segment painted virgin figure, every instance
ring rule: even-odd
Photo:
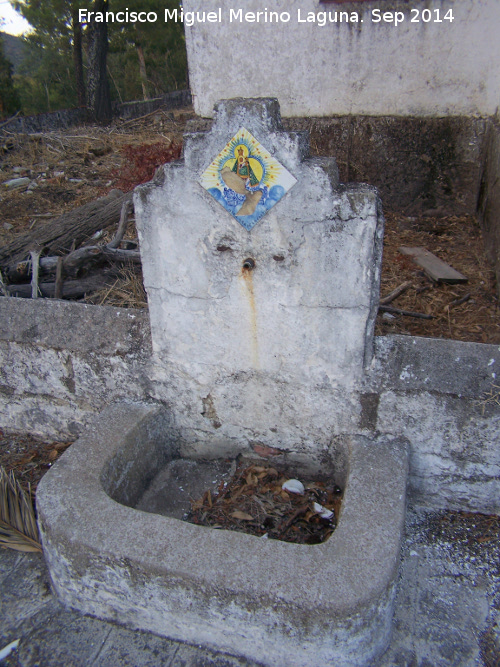
[[[238,154],[232,168],[225,165],[221,171],[221,176],[226,186],[238,194],[244,196],[245,199],[237,214],[239,216],[252,215],[263,195],[262,190],[257,189],[260,182],[250,164],[250,155],[244,155],[244,147],[240,146],[236,149]]]

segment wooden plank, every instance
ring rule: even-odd
[[[400,247],[399,251],[403,254],[411,256],[416,263],[422,268],[429,277],[436,281],[450,284],[467,282],[469,279],[457,271],[423,247]]]

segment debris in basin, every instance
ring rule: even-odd
[[[305,487],[299,480],[295,479],[289,479],[282,484],[282,489],[288,492],[303,495],[305,491]]]
[[[334,512],[324,507],[318,503],[314,502],[313,507],[315,512],[321,516],[319,517],[326,519],[330,519],[334,517]]]
[[[326,541],[331,535],[337,524],[341,504],[342,492],[336,484],[319,481],[303,483],[296,479],[288,479],[271,466],[252,464],[238,465],[229,481],[220,483],[216,496],[207,490],[200,499],[192,502],[192,509],[187,517],[187,521],[200,525],[248,533],[260,537],[302,544],[316,544]]]

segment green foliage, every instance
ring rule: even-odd
[[[72,11],[86,7],[88,3],[83,0],[11,0],[11,3],[33,27],[36,38],[43,46],[51,46],[57,49],[70,45],[72,37]]]
[[[13,73],[16,74],[24,56],[24,43],[22,37],[16,36],[0,31],[0,38],[3,42],[3,46],[4,56],[10,61],[13,66]],[[0,29],[1,27],[1,21],[0,23]]]
[[[112,79],[112,94],[123,101],[141,99],[145,91],[148,97],[156,97],[171,91],[187,87],[187,61],[184,34],[182,24],[170,21],[164,23],[164,10],[178,7],[176,0],[141,0],[140,11],[155,12],[158,17],[157,23],[108,23],[110,46],[109,66]],[[111,9],[116,12],[125,10],[129,5],[128,0],[111,0]],[[143,52],[145,69],[141,75],[139,51]]]
[[[159,20],[155,23],[108,23],[109,48],[108,70],[112,100],[120,102],[158,96],[187,86],[187,62],[183,29],[182,24],[164,20],[164,8],[172,9],[179,5],[177,0],[141,0],[140,7],[130,7],[128,0],[109,0],[109,11],[137,10],[156,13]],[[78,105],[77,74],[74,67],[74,43],[75,39],[73,19],[79,8],[92,9],[94,4],[89,0],[11,0],[12,5],[33,25],[34,32],[26,41],[27,52],[20,70],[15,79],[20,95],[24,113],[28,114],[72,107]],[[86,52],[88,42],[87,27],[83,25],[83,67],[87,69]]]
[[[25,41],[26,47],[25,56],[19,70],[19,74],[15,76],[16,87],[19,91],[23,111],[26,115],[57,110],[57,109],[74,107],[77,103],[76,88],[72,64],[71,54],[68,47],[45,44],[35,36],[30,36]]]
[[[15,90],[12,74],[13,69],[12,65],[5,57],[3,51],[3,44],[0,38],[0,118],[8,117],[20,109],[21,104],[16,89]]]

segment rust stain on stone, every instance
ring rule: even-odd
[[[244,265],[241,272],[246,293],[249,305],[250,316],[249,319],[252,354],[252,363],[255,368],[259,367],[258,341],[257,320],[257,313],[254,289],[253,280],[253,267],[251,268]]]

